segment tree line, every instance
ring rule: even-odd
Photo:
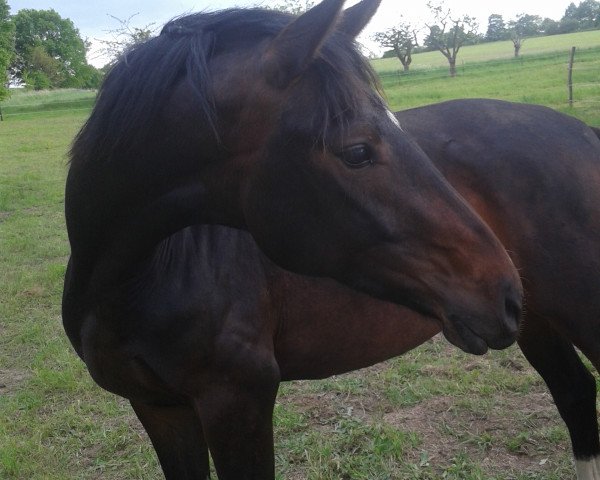
[[[8,95],[8,82],[23,83],[32,89],[66,88],[98,88],[103,73],[87,62],[86,55],[90,45],[86,40],[82,39],[79,31],[70,19],[64,19],[55,10],[45,10],[23,9],[12,16],[6,0],[0,0],[0,71],[3,75],[0,85],[0,100]]]
[[[7,0],[0,0],[0,100],[6,98],[9,92],[8,87],[11,83],[18,83],[32,89],[73,88],[98,88],[105,73],[119,56],[129,48],[152,37],[156,29],[154,23],[140,27],[132,25],[133,15],[126,19],[122,19],[109,15],[118,23],[118,27],[108,32],[112,38],[108,40],[97,40],[101,46],[99,52],[102,57],[109,59],[109,63],[100,70],[87,63],[86,56],[91,44],[82,38],[79,31],[70,19],[63,19],[55,10],[45,10],[23,9],[11,16]],[[280,0],[277,4],[260,6],[299,15],[315,5],[318,0]]]
[[[431,1],[427,4],[431,14],[432,21],[424,26],[414,25],[409,22],[402,20],[395,26],[387,30],[374,34],[373,39],[382,47],[388,49],[383,57],[397,57],[403,66],[404,71],[408,73],[414,52],[439,51],[448,59],[450,76],[456,75],[456,61],[460,48],[465,45],[506,40],[511,40],[514,48],[514,56],[518,57],[525,39],[529,37],[553,35],[587,30],[600,29],[600,0],[583,0],[577,5],[571,2],[560,21],[523,13],[508,21],[498,14],[489,15],[486,34],[478,33],[479,26],[474,18],[467,15],[456,15],[442,3]],[[426,32],[422,43],[417,39],[422,32]]]
[[[59,88],[98,88],[108,66],[98,69],[88,63],[86,57],[91,44],[82,38],[79,31],[71,20],[63,18],[54,10],[45,10],[23,9],[11,16],[7,0],[0,0],[0,100],[8,96],[8,85],[18,83],[35,90]],[[124,20],[113,17],[119,23],[119,27],[111,31],[112,39],[101,41],[103,56],[113,59],[131,45],[148,39],[153,34],[152,25],[139,28],[130,26],[131,18]]]
[[[60,88],[98,88],[104,72],[87,63],[86,54],[90,46],[70,19],[64,19],[54,10],[42,10],[24,9],[11,16],[8,0],[0,0],[0,101],[7,96],[9,82],[23,83],[29,88],[37,89]],[[456,74],[456,59],[463,45],[512,39],[515,57],[519,55],[522,44],[528,37],[566,33],[600,28],[600,0],[583,0],[577,5],[571,2],[560,21],[527,14],[522,14],[508,21],[498,14],[489,15],[486,34],[479,33],[479,26],[474,18],[467,15],[456,15],[442,3],[431,0],[428,4],[432,21],[420,27],[402,20],[394,27],[374,35],[373,39],[388,50],[383,56],[394,56],[399,59],[405,71],[409,70],[413,54],[422,51],[439,51],[447,58],[451,76]],[[114,58],[131,45],[149,38],[153,33],[152,24],[139,28],[130,26],[131,18],[123,20],[113,17],[121,26],[112,32],[113,40],[103,41],[103,55]],[[316,0],[283,0],[272,8],[298,14],[315,5]],[[423,32],[427,32],[421,44],[418,39]]]
[[[99,40],[101,56],[109,59],[109,64],[99,70],[87,62],[86,56],[91,44],[81,37],[80,33],[71,20],[62,18],[55,10],[45,10],[23,9],[12,15],[7,0],[0,0],[0,101],[8,96],[10,84],[21,84],[35,90],[58,88],[97,88],[106,71],[119,56],[130,47],[148,39],[155,34],[155,24],[150,24],[140,27],[132,25],[135,14],[124,20],[110,15],[118,24],[117,28],[109,31],[111,40]],[[268,7],[298,15],[316,4],[316,0],[280,0],[279,4]]]

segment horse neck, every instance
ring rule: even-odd
[[[330,279],[298,275],[280,269],[271,264],[271,272],[275,273],[271,279],[269,292],[274,306],[272,310],[277,312],[277,333],[274,339],[274,349],[282,380],[321,378],[365,367],[402,354],[414,348],[440,331],[440,325],[435,320],[423,317],[407,308],[379,300],[353,290]]]
[[[238,199],[240,175],[234,171],[227,171],[227,162],[218,160],[204,161],[196,156],[166,155],[166,148],[147,158],[145,168],[134,165],[115,169],[115,164],[71,168],[67,185],[66,213],[74,267],[77,271],[81,271],[82,281],[91,276],[96,284],[107,285],[123,274],[131,265],[150,255],[161,241],[186,227],[204,223],[229,225],[243,228]]]

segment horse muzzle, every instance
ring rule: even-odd
[[[522,316],[522,298],[520,293],[515,291],[509,291],[506,295],[501,311],[495,320],[478,316],[451,314],[442,320],[443,332],[448,341],[468,353],[479,355],[485,354],[489,348],[497,350],[507,348],[517,340]]]

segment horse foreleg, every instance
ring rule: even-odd
[[[600,479],[600,457],[597,456],[588,460],[576,460],[576,464],[577,478],[580,480],[596,480]]]
[[[600,372],[600,329],[597,321],[591,321],[589,322],[581,322],[584,329],[575,341],[576,345],[581,351],[592,363],[599,374]],[[581,473],[579,477],[584,479],[591,478],[595,480],[600,478],[600,453],[589,460],[578,462],[578,468]]]
[[[274,480],[274,457],[272,417],[278,384],[244,385],[233,383],[225,376],[216,383],[212,383],[195,402],[202,423],[219,480]]]
[[[201,424],[195,410],[189,406],[156,406],[132,401],[131,403],[135,412],[148,434],[157,453],[166,480],[184,479],[205,480],[210,478],[208,449],[204,438]]]
[[[559,412],[566,424],[569,431],[579,480],[600,480],[600,447],[596,409],[596,384],[593,376],[583,364],[570,341],[562,336],[544,319],[532,313],[528,313],[519,342],[524,355],[545,381],[552,395]]]

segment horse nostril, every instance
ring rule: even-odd
[[[508,329],[511,334],[516,335],[519,330],[519,326],[521,319],[521,314],[522,310],[521,305],[521,301],[507,296],[505,300],[505,323]]]

